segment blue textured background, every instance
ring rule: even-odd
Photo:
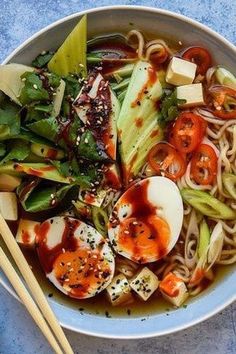
[[[223,35],[232,42],[236,43],[236,28],[235,24],[236,12],[236,0],[176,0],[128,1],[102,0],[98,1],[90,0],[79,1],[75,0],[0,0],[0,62],[24,40],[43,27],[60,18],[78,11],[96,6],[100,6],[120,4],[153,6],[163,8],[183,14],[202,22]],[[205,322],[192,328],[173,335],[158,338],[134,341],[97,339],[65,331],[76,353],[81,354],[108,354],[112,353],[121,354],[173,354],[177,353],[184,354],[236,354],[236,303],[216,316]],[[20,353],[29,354],[39,353],[47,354],[51,353],[50,349],[42,336],[23,307],[2,288],[0,288],[0,354],[16,354]]]

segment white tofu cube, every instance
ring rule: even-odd
[[[127,279],[123,274],[119,274],[113,278],[113,280],[109,286],[106,289],[109,300],[113,306],[118,306],[118,305],[132,301],[132,297],[131,288]]]
[[[0,177],[0,190],[2,191],[11,192],[15,190],[20,184],[22,179],[16,176],[12,176],[7,174],[1,174]]]
[[[11,192],[0,192],[0,212],[2,215],[4,219],[11,221],[15,221],[19,218],[18,217],[17,198],[15,193]]]
[[[27,247],[34,247],[35,243],[36,233],[36,229],[39,224],[41,223],[30,220],[20,219],[20,220],[16,236],[16,241],[20,244]]]
[[[167,69],[166,78],[166,82],[176,86],[191,84],[193,81],[195,77],[197,66],[196,64],[176,57],[173,57],[170,62]]]
[[[159,285],[159,281],[157,276],[148,268],[144,267],[132,280],[130,284],[131,288],[136,292],[141,299],[145,301],[155,292]]]
[[[186,286],[184,282],[178,277],[174,274],[170,272],[166,276],[160,283],[159,288],[164,298],[174,305],[174,306],[178,307],[182,305],[188,297],[188,291]]]
[[[179,105],[182,107],[189,107],[193,106],[202,105],[204,104],[203,89],[202,85],[201,83],[197,83],[195,84],[185,85],[177,87],[177,99],[185,100],[186,102]]]

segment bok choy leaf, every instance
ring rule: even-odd
[[[48,69],[52,72],[62,76],[66,76],[69,74],[77,74],[81,73],[83,76],[87,76],[86,59],[86,54],[87,32],[87,17],[85,14],[82,18],[65,40],[64,42],[51,59],[48,64]]]

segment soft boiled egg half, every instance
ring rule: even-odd
[[[115,205],[108,226],[108,232],[111,243],[117,253],[137,263],[147,263],[157,261],[169,253],[177,241],[181,230],[183,219],[183,205],[180,193],[174,182],[164,177],[155,176],[143,180],[131,186],[121,197]]]
[[[83,299],[95,296],[109,285],[113,278],[115,265],[113,253],[105,238],[92,227],[79,220],[69,217],[62,217],[58,216],[45,221],[37,228],[36,239],[37,251],[40,262],[49,280],[60,290],[67,295],[74,298]]]

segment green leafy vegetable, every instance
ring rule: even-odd
[[[70,179],[68,180],[72,179],[75,184],[79,184],[81,187],[86,188],[90,187],[92,182],[94,181],[96,177],[96,172],[95,175],[94,175],[80,171],[78,164],[75,158],[73,158],[72,161],[58,162],[60,161],[51,161],[51,162],[56,168],[60,174],[61,175],[65,178]]]
[[[165,94],[163,98],[162,97],[161,109],[160,116],[159,114],[158,120],[159,124],[163,127],[165,127],[169,122],[173,121],[177,117],[179,113],[178,104],[182,104],[185,103],[185,100],[181,100],[177,99],[177,93],[176,88],[174,91],[168,94]]]
[[[72,188],[75,190],[77,187],[73,185],[67,185],[69,186],[64,186],[59,188],[59,189],[55,186],[48,187],[46,188],[42,188],[40,189],[38,188],[32,191],[26,200],[22,202],[22,205],[24,209],[28,212],[38,212],[54,208],[58,206],[59,202],[62,202]]]
[[[140,61],[136,65],[133,71],[127,91],[122,105],[117,124],[117,127],[119,132],[120,154],[126,182],[131,178],[138,173],[146,158],[149,151],[156,143],[162,139],[163,134],[157,122],[157,109],[154,103],[158,101],[162,94],[162,88],[154,69],[149,62]],[[152,73],[154,79],[150,80],[150,73]]]
[[[203,214],[203,215],[218,219],[232,220],[236,218],[236,214],[234,210],[233,210],[225,204],[209,194],[209,193],[201,191],[189,189],[182,189],[181,194],[185,202],[189,204],[194,208]]]
[[[33,143],[44,144],[49,146],[54,147],[54,143],[53,145],[49,140],[45,139],[42,137],[30,131],[23,127],[21,127],[21,129],[18,135],[15,136],[15,138],[17,138]]]
[[[46,53],[42,53],[37,56],[32,62],[32,66],[38,68],[42,68],[46,67],[49,61],[50,61],[54,54],[53,52],[44,52]]]
[[[22,81],[24,82],[24,86],[21,91],[19,99],[22,105],[30,104],[34,101],[47,101],[49,98],[49,94],[47,90],[43,88],[43,84],[42,81],[36,73],[32,72],[25,72],[21,77]]]
[[[197,251],[198,253],[198,258],[200,258],[205,254],[209,244],[210,240],[210,231],[208,226],[205,220],[206,219],[203,219],[200,225],[200,227],[199,242]]]
[[[92,161],[100,161],[108,158],[104,151],[98,148],[96,141],[91,131],[87,130],[82,134],[78,148],[78,155],[82,157],[88,159]]]
[[[19,107],[8,99],[6,97],[2,103],[1,102],[0,113],[0,140],[3,140],[8,139],[20,133],[20,122]]]
[[[22,161],[29,155],[30,149],[29,144],[26,142],[22,140],[15,140],[13,141],[9,141],[8,145],[10,146],[10,150],[6,156],[0,161],[0,165],[1,164],[5,163],[11,160]]]
[[[76,75],[69,75],[63,78],[66,84],[65,91],[65,96],[70,96],[74,98],[77,96],[81,88],[81,85],[79,81],[79,77]]]
[[[64,42],[54,55],[48,64],[48,67],[50,71],[65,77],[69,74],[77,74],[81,73],[85,76],[87,75],[86,60],[86,54],[87,32],[87,16],[85,15],[76,26],[68,36]]]
[[[43,119],[38,121],[27,125],[28,129],[29,129],[38,135],[47,139],[53,142],[56,142],[60,129],[57,119],[54,117],[49,117],[51,118]]]

